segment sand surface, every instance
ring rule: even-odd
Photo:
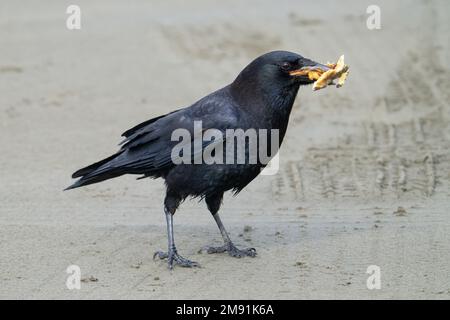
[[[400,298],[450,299],[450,51],[448,39],[450,5],[448,1],[377,1],[382,13],[381,30],[366,29],[366,8],[372,1],[305,1],[193,1],[187,6],[185,1],[76,1],[82,11],[82,30],[70,31],[65,28],[66,8],[72,1],[4,1],[0,1],[0,201],[0,298],[89,299],[93,298],[144,299],[190,298],[209,299]],[[276,176],[260,176],[236,198],[227,195],[220,214],[237,245],[257,247],[258,255],[255,259],[197,253],[206,244],[221,244],[221,237],[203,202],[186,201],[175,216],[175,234],[179,252],[201,263],[202,269],[176,269],[170,273],[164,261],[152,261],[153,251],[166,247],[165,222],[162,207],[164,188],[162,180],[140,180],[124,177],[69,192],[60,191],[71,183],[71,172],[115,152],[121,132],[142,121],[187,105],[230,82],[246,64],[261,53],[278,49],[290,50],[324,63],[344,53],[352,70],[345,86],[312,93],[311,87],[301,88],[291,117],[290,126],[280,154],[281,168]],[[77,264],[85,280],[78,291],[66,289],[66,267]],[[368,265],[378,265],[381,270],[381,290],[369,290],[366,285]]]

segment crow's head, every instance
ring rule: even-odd
[[[295,53],[284,51],[274,51],[265,54],[257,58],[244,68],[235,80],[231,85],[232,92],[236,99],[245,104],[251,106],[253,102],[262,99],[273,107],[291,107],[296,96],[298,90],[301,85],[312,84],[316,80],[310,79],[310,72],[315,71],[321,73],[331,69],[325,65],[313,61]]]
[[[274,51],[265,54],[257,58],[248,65],[240,74],[236,80],[242,83],[248,82],[264,86],[281,87],[285,87],[310,84],[314,82],[307,74],[312,70],[317,70],[320,72],[324,72],[330,69],[327,66],[303,57],[300,55],[295,53],[284,51]]]

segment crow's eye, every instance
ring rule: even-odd
[[[283,70],[287,70],[291,69],[291,63],[287,62],[283,62],[281,66],[281,67]]]

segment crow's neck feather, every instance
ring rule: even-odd
[[[263,114],[267,116],[276,118],[280,117],[284,118],[289,116],[299,88],[298,84],[281,85],[280,83],[272,84],[265,82],[261,84],[254,81],[235,81],[230,86],[231,94],[240,107],[250,112],[254,112],[258,114]]]

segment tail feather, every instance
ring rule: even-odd
[[[88,185],[100,182],[109,179],[117,177],[122,175],[126,173],[124,172],[117,172],[111,171],[101,174],[96,174],[84,176],[68,187],[64,189],[64,191],[69,190]]]
[[[77,178],[82,176],[87,175],[98,169],[101,166],[109,162],[114,159],[124,151],[122,150],[117,153],[100,161],[78,170],[72,174],[72,178]]]
[[[119,176],[125,174],[124,170],[120,168],[108,167],[107,164],[113,160],[123,152],[123,149],[117,153],[113,155],[95,163],[81,169],[72,174],[72,178],[81,178],[64,190],[68,190],[80,187],[99,182]]]

